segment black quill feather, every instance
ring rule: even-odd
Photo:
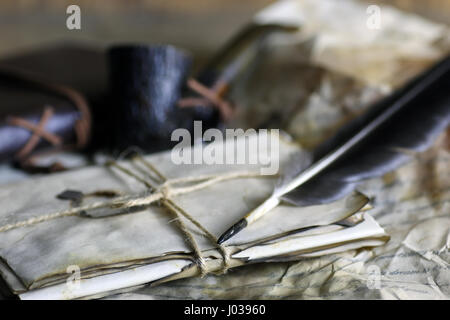
[[[313,153],[311,162],[307,167],[297,166],[297,172],[288,171],[281,184],[277,186],[270,197],[223,233],[218,240],[220,244],[244,229],[247,225],[256,220],[284,201],[301,206],[329,203],[345,196],[354,190],[355,186],[363,180],[380,176],[395,169],[406,162],[411,156],[411,152],[421,152],[428,148],[436,138],[450,123],[450,56],[411,82],[402,89],[371,107],[368,111],[345,126],[331,139],[316,149]]]
[[[421,152],[427,149],[435,139],[450,123],[450,56],[412,81],[402,89],[371,107],[368,112],[352,121],[341,129],[335,136],[317,148],[313,153],[313,163],[317,162],[340,149],[346,143],[358,134],[371,127],[371,130],[327,166],[311,178],[291,191],[283,195],[281,199],[296,205],[311,205],[330,202],[340,198],[351,192],[360,181],[367,179],[380,176],[398,167],[408,161],[411,155],[402,150]]]

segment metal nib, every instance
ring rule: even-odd
[[[221,244],[239,232],[245,228],[248,224],[247,220],[244,218],[239,221],[231,227],[225,232],[220,236],[217,242],[219,244]]]

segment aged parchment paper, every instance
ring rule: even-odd
[[[374,199],[374,216],[392,237],[386,245],[372,250],[357,250],[294,262],[280,263],[262,263],[251,268],[235,270],[225,277],[209,276],[205,279],[182,280],[152,288],[146,288],[111,298],[154,299],[214,298],[227,299],[450,299],[450,132],[443,135],[430,151],[416,157],[413,162],[382,178],[367,182],[360,188]],[[336,127],[359,112],[372,101],[386,94],[450,51],[448,27],[386,6],[381,7],[381,29],[371,30],[366,28],[368,6],[354,1],[297,1],[299,19],[303,19],[305,27],[296,40],[302,44],[292,49],[286,43],[292,43],[293,38],[281,43],[290,54],[275,58],[276,62],[260,67],[247,89],[247,93],[237,101],[248,109],[248,121],[253,125],[263,124],[283,127],[303,145],[312,147],[333,133]]]

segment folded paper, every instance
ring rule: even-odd
[[[210,238],[218,235],[235,220],[269,195],[278,177],[260,174],[260,165],[175,165],[171,160],[171,152],[146,156],[140,161],[123,161],[111,166],[96,166],[3,186],[0,190],[1,201],[0,227],[11,226],[0,234],[0,272],[12,290],[24,299],[66,299],[96,297],[152,282],[156,283],[182,277],[197,276],[202,271],[192,244],[194,240],[205,264],[205,272],[224,272],[227,268],[267,260],[297,259],[316,253],[336,252],[356,247],[368,247],[382,244],[389,238],[368,212],[358,212],[368,204],[368,198],[358,192],[331,204],[298,208],[283,204],[219,248]],[[87,197],[79,207],[71,207],[70,201],[58,199],[57,195],[67,189],[80,191],[84,194],[103,194],[99,190],[114,191],[116,198]],[[280,139],[278,156],[270,160],[280,162],[280,169],[296,153],[301,152],[296,145]],[[79,286],[68,285],[73,275],[69,271],[74,266],[80,270]],[[149,164],[168,180],[161,185],[155,184],[155,173],[147,169]],[[169,200],[177,208],[189,215],[175,215],[162,203]],[[349,226],[338,223],[350,217],[357,221]],[[120,202],[135,203],[126,210],[120,210]],[[256,137],[243,137],[237,139],[238,145]],[[178,221],[184,225],[191,240],[180,230]],[[149,189],[149,183],[157,186],[154,190]],[[268,150],[257,150],[262,154]],[[171,192],[167,193],[168,184]]]

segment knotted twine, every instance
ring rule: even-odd
[[[205,237],[210,240],[219,251],[223,258],[222,269],[217,273],[221,274],[226,273],[229,267],[230,257],[225,246],[217,243],[217,238],[204,227],[194,218],[171,199],[176,196],[189,193],[206,188],[223,181],[241,178],[250,178],[271,177],[257,172],[251,172],[247,171],[239,172],[231,172],[223,174],[196,176],[168,179],[149,162],[139,155],[135,155],[132,159],[133,162],[141,162],[150,174],[148,175],[156,184],[124,167],[113,161],[107,162],[107,166],[114,167],[145,186],[150,193],[138,196],[134,195],[121,196],[111,201],[102,201],[57,212],[30,218],[25,220],[10,224],[0,226],[0,232],[5,232],[13,229],[30,226],[62,217],[73,216],[88,217],[85,212],[96,209],[104,208],[117,209],[128,209],[140,206],[147,206],[159,202],[170,213],[175,217],[172,221],[176,223],[179,229],[189,243],[195,255],[194,261],[199,268],[201,277],[204,277],[208,272],[205,261],[200,248],[195,238],[181,219],[182,216],[191,222],[201,233]],[[193,184],[186,186],[178,186],[189,183]]]

